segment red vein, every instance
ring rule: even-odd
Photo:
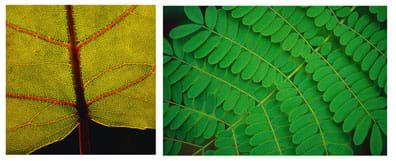
[[[149,102],[151,101],[145,99],[145,98],[137,96],[132,96],[121,93],[118,93],[118,95],[131,99],[133,99],[144,102],[148,104],[152,104],[152,102]]]
[[[11,129],[11,131],[15,131],[17,129],[13,130],[12,129],[19,127],[21,128],[27,126],[29,125],[27,124],[31,124],[34,120],[36,118],[42,113],[48,109],[55,105],[56,104],[49,104],[48,106],[38,112],[30,119],[24,123],[14,126],[13,128],[9,128],[10,129]],[[8,130],[8,127],[7,129]]]
[[[67,119],[77,115],[77,113],[74,113],[70,114],[62,116],[59,117],[54,119],[55,120],[50,120],[46,122],[40,122],[36,123],[32,121],[28,121],[24,123],[20,124],[10,128],[7,128],[7,131],[12,131],[12,132],[25,127],[32,126],[44,126],[53,124]]]
[[[57,40],[54,39],[49,37],[35,32],[18,26],[12,23],[8,22],[6,22],[6,26],[11,28],[15,30],[29,35],[40,39],[53,44],[64,47],[69,47],[69,43],[67,43]]]
[[[44,97],[38,96],[34,96],[24,95],[18,94],[8,93],[7,92],[6,97],[18,98],[19,99],[26,99],[30,100],[41,101],[48,102],[56,104],[68,105],[74,107],[77,105],[73,102],[72,102],[65,100],[61,100],[53,98]]]
[[[87,106],[89,106],[94,103],[100,100],[113,95],[121,92],[138,83],[144,80],[150,76],[151,75],[155,73],[155,64],[152,64],[152,69],[148,72],[142,76],[122,86],[118,88],[105,93],[96,97],[92,99],[87,102]]]
[[[81,42],[77,45],[77,48],[80,48],[85,45],[94,40],[108,31],[123,20],[135,10],[137,6],[135,5],[134,5],[130,7],[118,17],[109,24],[104,27],[100,30],[87,38]]]
[[[70,66],[70,64],[69,63],[61,62],[46,62],[30,63],[14,63],[10,62],[9,64],[17,66],[31,66],[46,65],[59,65]]]
[[[84,88],[87,88],[89,84],[90,84],[95,80],[106,73],[123,67],[129,65],[140,65],[153,66],[153,64],[145,63],[138,63],[128,62],[130,63],[125,63],[118,65],[108,68],[107,68],[104,70],[98,73],[91,78],[84,84]]]
[[[40,140],[39,142],[42,142],[46,140],[50,141],[51,142],[38,146],[34,145],[36,144],[32,144],[27,148],[26,148],[29,152],[26,154],[30,154],[35,151],[41,148],[51,144],[58,141],[62,140],[70,134],[76,126],[79,126],[79,123],[74,124],[76,125],[72,124],[72,126],[66,126],[61,128],[61,129],[54,131],[54,133],[48,136],[41,139]],[[67,128],[72,128],[66,132],[66,134],[60,137],[56,138],[52,138],[52,137],[57,135],[62,132],[66,129],[69,129]]]

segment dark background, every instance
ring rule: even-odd
[[[123,128],[107,127],[96,123],[90,120],[89,128],[91,145],[91,153],[94,154],[155,154],[155,129],[145,130],[140,130],[127,128]],[[42,148],[32,153],[33,154],[79,154],[79,148],[78,127],[72,133],[63,140],[52,144]]]
[[[169,41],[169,33],[171,29],[181,24],[191,23],[187,18],[184,13],[184,10],[182,6],[165,6],[163,10],[163,35],[168,38]],[[207,8],[205,7],[201,7],[200,6],[201,10]]]

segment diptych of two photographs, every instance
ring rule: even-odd
[[[6,5],[6,154],[97,154],[196,155],[387,155],[387,6],[163,6],[162,26],[157,26],[156,5]],[[156,34],[159,29],[163,31],[162,39],[157,41]],[[162,53],[156,53],[158,41],[162,42]],[[155,103],[160,91],[162,96],[160,105]],[[160,140],[162,152],[155,151]],[[157,85],[158,79],[162,82],[162,88]],[[157,126],[160,120],[162,127]]]

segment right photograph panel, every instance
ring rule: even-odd
[[[164,155],[387,155],[387,6],[185,6],[165,6],[164,10],[163,61],[163,101]]]

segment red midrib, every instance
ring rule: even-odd
[[[80,154],[85,154],[90,153],[90,146],[89,131],[88,127],[89,119],[87,106],[85,98],[82,78],[80,62],[80,51],[77,45],[76,35],[73,14],[73,10],[71,4],[66,6],[68,26],[68,30],[70,41],[69,52],[71,64],[72,72],[72,76],[74,88],[76,99],[76,107],[78,112],[79,118],[79,136],[80,150]]]
[[[73,14],[73,9],[71,5],[66,5],[66,14],[68,25],[69,43],[63,42],[27,29],[21,27],[11,23],[12,22],[7,22],[6,26],[12,28],[15,30],[21,32],[50,43],[64,47],[68,48],[69,52],[72,72],[72,77],[74,89],[76,100],[75,102],[53,98],[38,96],[34,96],[19,94],[7,93],[6,97],[11,97],[21,99],[26,99],[31,100],[48,102],[50,103],[68,105],[77,108],[79,119],[79,132],[80,154],[86,154],[90,153],[90,143],[88,126],[89,124],[88,106],[100,100],[113,95],[121,92],[127,89],[135,84],[140,82],[144,80],[151,75],[155,73],[155,64],[151,64],[151,69],[149,72],[135,80],[133,80],[124,85],[120,87],[104,93],[88,101],[85,99],[80,62],[80,48],[85,45],[94,40],[108,31],[118,24],[123,20],[135,10],[137,6],[134,5],[130,7],[112,22],[104,27],[100,30],[86,39],[79,43],[77,43],[77,38]]]

